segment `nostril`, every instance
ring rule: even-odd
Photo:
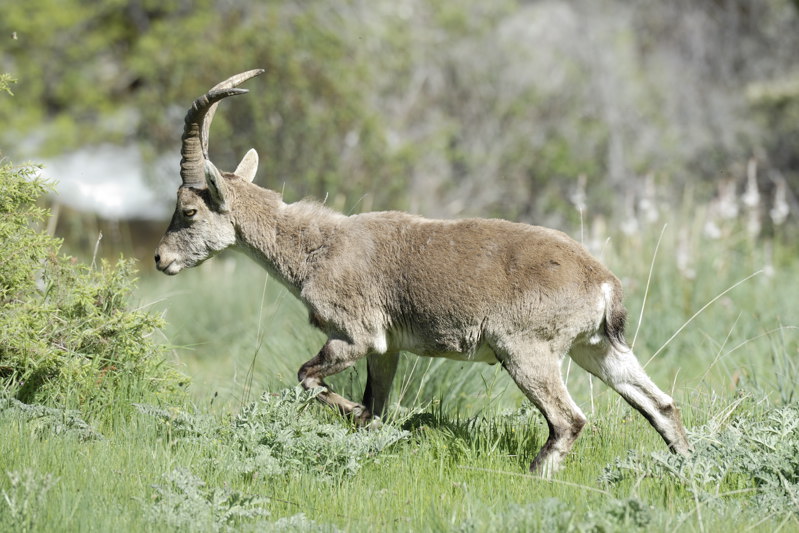
[[[154,258],[156,263],[159,263],[160,261],[160,256],[159,254],[155,254]]]

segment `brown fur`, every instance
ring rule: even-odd
[[[156,252],[157,267],[170,275],[196,265],[230,245],[243,250],[264,267],[307,306],[312,323],[329,336],[319,353],[300,368],[298,378],[305,388],[325,387],[324,378],[347,368],[360,358],[368,357],[368,381],[362,405],[326,389],[319,398],[362,423],[375,423],[384,410],[401,350],[421,355],[502,364],[523,392],[543,413],[551,431],[530,469],[548,476],[557,468],[586,421],[561,380],[560,364],[565,354],[610,385],[651,422],[674,452],[687,453],[689,446],[673,400],[650,381],[623,339],[625,315],[620,281],[577,242],[557,230],[493,219],[432,220],[399,212],[379,212],[345,216],[314,202],[284,203],[278,193],[251,184],[258,158],[251,150],[233,174],[222,174],[206,160],[206,188],[181,187],[173,220]]]

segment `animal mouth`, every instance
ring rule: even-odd
[[[168,264],[164,266],[158,265],[158,269],[165,274],[172,276],[178,274],[182,269],[175,259]]]

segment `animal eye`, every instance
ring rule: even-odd
[[[183,211],[183,215],[188,218],[190,218],[194,216],[196,214],[197,210],[195,209],[186,209],[184,210]]]

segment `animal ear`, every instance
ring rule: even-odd
[[[225,189],[226,185],[220,172],[213,163],[206,159],[205,162],[205,177],[207,186],[213,200],[219,211],[225,213],[229,211],[228,207],[225,200]]]
[[[245,155],[234,172],[237,176],[249,182],[252,182],[256,173],[259,160],[258,154],[254,148],[251,148]]]

